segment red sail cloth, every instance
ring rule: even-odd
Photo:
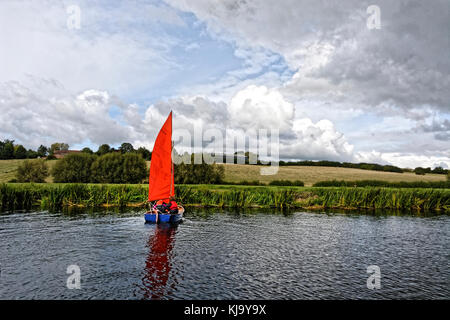
[[[172,113],[171,111],[168,117],[158,135],[155,142],[152,154],[149,178],[149,201],[152,201],[162,199],[168,199],[169,197],[174,195],[174,177],[172,159]]]

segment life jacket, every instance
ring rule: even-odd
[[[170,210],[178,209],[178,206],[176,202],[174,201],[172,201],[168,204],[170,204]]]
[[[169,203],[170,200],[168,199],[164,200],[158,200],[156,203],[156,205],[162,205],[168,203]]]
[[[170,205],[170,203],[167,203],[163,200],[158,200],[155,206],[155,210],[156,208],[159,212],[164,213],[168,211],[169,211]]]

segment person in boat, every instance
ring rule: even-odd
[[[174,196],[171,196],[169,199],[169,213],[172,214],[178,214],[178,205],[176,201]]]
[[[158,200],[155,205],[153,209],[158,211],[160,213],[164,213],[162,214],[169,212],[170,208],[170,199],[161,199],[163,200]]]

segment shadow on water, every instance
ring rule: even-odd
[[[171,269],[172,250],[174,246],[176,232],[178,225],[164,224],[154,225],[155,229],[154,234],[151,234],[147,243],[147,247],[149,248],[149,253],[146,259],[144,273],[142,281],[144,292],[144,299],[160,299],[165,296],[167,283]]]
[[[206,219],[210,218],[219,213],[226,213],[238,217],[252,216],[258,214],[272,214],[287,217],[291,217],[298,212],[306,212],[314,214],[324,214],[331,216],[336,214],[343,215],[351,215],[388,216],[433,217],[443,215],[450,216],[450,211],[428,211],[406,210],[382,209],[341,209],[337,208],[321,209],[283,208],[227,208],[186,206],[186,211],[184,215],[187,219],[193,217]],[[140,207],[86,207],[71,206],[58,209],[44,210],[49,213],[72,219],[81,219],[86,217],[95,218],[111,215],[119,217],[127,217],[140,215],[145,213],[147,209]],[[18,213],[29,213],[40,212],[36,210],[17,210],[13,212],[0,212],[0,215],[6,215]]]
[[[332,208],[334,209],[316,210],[306,210],[305,212],[324,214],[331,215],[337,214],[356,215],[379,216],[379,217],[386,216],[394,216],[427,217],[433,217],[443,215],[449,215],[449,212],[429,211],[407,210],[383,209],[363,209],[365,208],[357,209],[340,209]]]
[[[230,208],[198,207],[186,207],[186,212],[184,213],[184,217],[189,219],[194,217],[197,218],[202,218],[206,219],[210,218],[219,213],[226,213],[231,216],[240,217],[253,216],[257,214],[272,214],[284,216],[288,217],[292,216],[296,212],[299,210],[288,209],[272,208]]]
[[[216,208],[188,207],[184,215],[187,219],[193,217],[206,219],[211,218],[218,213],[223,212],[236,217],[240,217],[253,216],[257,214],[267,214],[288,217],[292,217],[295,213],[302,212],[307,212],[313,214],[324,214],[330,216],[337,214],[342,215],[362,215],[383,217],[392,216],[433,217],[443,215],[449,215],[449,212],[428,211],[406,210],[378,209],[326,209],[316,210],[296,208],[228,208]]]
[[[145,209],[142,208],[132,207],[84,207],[70,206],[72,207],[64,207],[61,209],[49,209],[48,212],[52,214],[57,214],[69,218],[81,218],[85,217],[96,218],[105,216],[110,215],[121,217],[134,216],[145,213]]]

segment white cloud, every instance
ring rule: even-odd
[[[277,1],[276,6],[272,2],[203,0],[192,1],[178,0],[168,0],[171,5],[194,14],[208,25],[210,31],[242,47],[256,49],[263,48],[282,55],[291,69],[298,69],[297,74],[286,89],[303,97],[305,88],[314,87],[317,91],[316,99],[323,99],[322,92],[327,92],[328,98],[338,102],[344,99],[348,103],[369,109],[382,104],[388,104],[397,109],[403,110],[427,104],[444,112],[449,112],[450,60],[446,57],[450,47],[447,32],[450,26],[447,13],[449,4],[445,1],[436,1],[431,4],[416,0],[400,2],[381,1],[382,26],[380,30],[369,30],[366,25],[368,1],[349,0],[333,4],[326,1],[309,0],[297,1],[289,0]]]
[[[236,93],[236,94],[231,100],[228,109],[231,121],[230,126],[244,129],[251,128],[255,129],[264,128],[275,128],[279,129],[281,134],[290,132],[292,129],[292,121],[294,117],[294,106],[285,100],[283,96],[275,89],[269,89],[264,86],[256,86],[252,85]]]
[[[36,148],[41,144],[48,145],[57,141],[73,144],[90,141],[96,144],[100,144],[106,141],[110,143],[117,143],[127,139],[129,128],[121,125],[108,114],[111,98],[107,92],[92,90],[85,91],[76,96],[70,95],[54,97],[46,95],[32,87],[26,87],[20,84],[12,82],[0,84],[0,136],[14,139],[28,147]],[[43,92],[50,92],[56,89],[48,83],[49,88]]]
[[[350,161],[353,157],[353,146],[347,142],[343,134],[338,132],[331,121],[324,119],[314,123],[309,118],[303,118],[294,120],[293,129],[296,138],[284,145],[280,154],[286,158],[296,158],[316,160],[325,159],[323,160]]]
[[[437,156],[430,156],[414,154],[389,153],[388,153],[381,155],[387,162],[392,163],[403,168],[414,168],[419,166],[422,167],[435,167],[437,162],[442,166],[450,166],[450,155],[448,152],[446,156],[441,157]]]
[[[162,123],[170,110],[174,110],[174,126],[179,124],[193,134],[193,128],[196,123],[204,129],[220,129],[226,141],[234,136],[243,136],[247,131],[263,129],[278,129],[280,133],[280,156],[284,158],[322,159],[349,160],[353,157],[353,148],[346,140],[343,134],[338,132],[330,121],[324,119],[315,123],[307,118],[296,119],[294,106],[283,98],[281,93],[273,88],[251,85],[237,92],[230,100],[229,104],[213,102],[204,97],[184,97],[183,99],[173,100],[151,106],[147,109],[144,122],[149,126],[151,122]]]
[[[142,4],[138,7],[125,3],[113,6],[101,7],[92,2],[79,2],[81,13],[80,29],[69,29],[66,23],[69,16],[65,9],[70,3],[55,1],[39,2],[31,1],[2,1],[0,5],[0,39],[4,49],[0,50],[0,82],[15,80],[23,82],[27,74],[44,79],[55,79],[67,89],[74,93],[94,88],[111,92],[122,96],[141,92],[158,83],[180,68],[168,53],[178,44],[178,40],[159,29],[157,24],[162,22],[181,26],[183,22],[173,9]]]
[[[443,0],[427,3],[418,0],[377,2],[381,9],[381,30],[370,30],[366,27],[367,7],[373,3],[369,1],[349,0],[333,4],[327,1],[305,0],[283,0],[278,2],[199,0],[195,1],[177,0],[167,0],[171,5],[185,11],[194,13],[198,19],[206,23],[210,32],[249,51],[266,51],[280,55],[295,74],[279,83],[271,80],[269,87],[275,87],[288,101],[296,106],[297,117],[310,118],[317,122],[324,115],[341,129],[349,140],[349,145],[355,145],[355,158],[394,163],[399,165],[425,162],[429,164],[433,156],[449,161],[446,151],[450,149],[449,135],[445,122],[450,112],[450,69],[448,31],[450,27],[448,16],[448,1]],[[381,158],[370,153],[370,149],[376,147],[375,153],[392,155]],[[429,127],[431,121],[442,126]]]
[[[82,16],[81,29],[68,31],[66,6],[71,2],[2,1],[0,5],[0,39],[5,50],[0,50],[0,135],[33,147],[62,140],[71,144],[129,142],[150,147],[161,124],[171,108],[175,111],[174,125],[192,130],[195,125],[241,132],[249,128],[279,127],[281,157],[388,163],[403,166],[431,166],[438,163],[449,164],[450,67],[448,33],[448,1],[440,0],[429,3],[413,0],[398,2],[381,0],[381,30],[367,30],[366,23],[368,1],[350,0],[333,5],[324,0],[285,0],[275,3],[267,1],[167,0],[168,4],[149,4],[145,1],[125,2],[110,6],[84,1],[79,2]],[[200,64],[209,44],[204,38],[221,48],[223,42],[234,60],[221,74],[206,72],[197,79],[197,69],[185,66],[193,61],[185,58],[199,55]],[[146,108],[143,96],[159,101]],[[216,50],[220,63],[227,54]],[[187,28],[186,33],[169,32],[177,28]]]

